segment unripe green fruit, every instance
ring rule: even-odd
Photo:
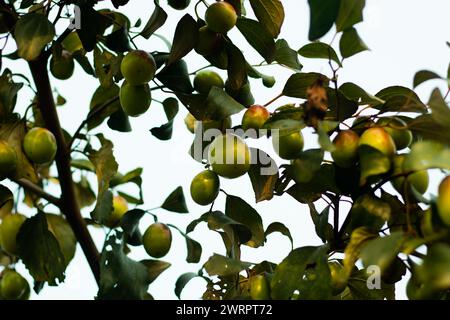
[[[57,150],[57,145],[56,140],[53,134],[48,130],[44,128],[35,127],[28,131],[24,138],[23,143],[23,148],[25,153],[29,159],[35,163],[40,164],[48,163],[54,160]]]
[[[354,165],[358,158],[359,137],[354,131],[350,130],[346,130],[338,133],[336,137],[333,142],[335,148],[331,155],[335,163],[340,167],[344,168],[348,168]]]
[[[390,134],[393,139],[396,146],[397,150],[401,150],[408,147],[411,143],[413,139],[412,131],[406,129],[408,125],[404,121],[399,118],[389,118],[385,117],[380,119],[376,124],[381,126]]]
[[[192,133],[196,132],[195,131],[195,124],[197,120],[196,119],[191,113],[188,113],[185,118],[184,121],[185,124],[188,130]]]
[[[121,72],[126,81],[131,85],[142,85],[147,83],[154,78],[156,70],[156,64],[154,59],[152,55],[145,51],[139,50],[135,50],[129,52],[123,59],[121,63]]]
[[[220,185],[219,178],[215,172],[209,170],[205,170],[195,176],[191,183],[190,188],[191,197],[197,204],[202,205],[207,205],[212,203],[217,197],[219,193]]]
[[[264,275],[263,274],[259,274],[254,276],[250,278],[250,295],[253,301],[254,300],[269,300],[270,298],[270,285],[268,281]]]
[[[421,170],[408,175],[407,180],[408,187],[406,186],[408,194],[411,195],[411,186],[420,193],[424,194],[428,188],[429,180],[428,172],[425,170]],[[403,166],[406,157],[403,153],[402,155],[396,155],[393,159],[393,171],[392,175],[398,175],[404,173]],[[405,182],[405,177],[399,177],[392,180],[391,182],[393,186],[400,194],[404,194],[405,188],[404,184]]]
[[[177,10],[182,10],[186,9],[189,5],[190,4],[190,0],[168,0],[168,4],[173,8]]]
[[[172,240],[171,230],[165,224],[159,223],[154,223],[148,227],[143,236],[143,242],[144,248],[149,255],[156,258],[160,258],[166,255],[170,249]]]
[[[211,30],[206,26],[204,26],[199,29],[198,39],[197,43],[195,47],[195,51],[199,54],[205,56],[207,56],[214,53],[219,47],[220,43],[220,34],[217,33]]]
[[[450,176],[447,176],[447,177],[443,179],[439,186],[438,193],[437,206],[439,215],[442,220],[446,225],[450,227]]]
[[[108,219],[104,224],[110,228],[113,228],[117,226],[120,222],[120,221],[123,216],[128,210],[128,202],[123,197],[119,196],[114,196],[113,199],[113,211]]]
[[[329,262],[328,264],[330,271],[331,278],[332,290],[333,295],[337,295],[344,291],[347,285],[348,280],[344,270],[342,266],[342,265],[337,262]]]
[[[2,222],[0,226],[1,231],[0,234],[0,241],[2,249],[9,254],[13,255],[17,255],[18,251],[16,239],[20,228],[26,219],[26,217],[20,214],[11,214],[3,217]]]
[[[396,152],[396,147],[392,137],[388,134],[386,130],[380,127],[373,127],[368,129],[364,132],[360,138],[359,142],[359,146],[367,145],[379,151],[388,157],[392,157]]]
[[[244,175],[250,168],[251,155],[250,150],[244,140],[233,134],[223,134],[216,137],[209,147],[209,163],[211,164],[213,171],[217,173],[219,176],[232,179]]]
[[[219,88],[223,88],[224,86],[224,82],[222,78],[221,78],[219,74],[213,71],[200,71],[195,75],[193,83],[196,91],[203,94],[208,94],[212,87],[214,86]]]
[[[14,171],[17,165],[17,156],[15,151],[6,141],[2,140],[0,140],[0,179],[4,176]]]
[[[257,130],[261,129],[264,124],[268,119],[270,115],[269,111],[264,107],[259,105],[254,105],[249,107],[246,111],[243,116],[242,123],[242,127],[244,130],[253,129]]]
[[[278,137],[273,135],[272,142],[274,149],[279,156],[284,159],[289,160],[297,158],[298,154],[303,150],[304,145],[304,141],[303,136],[300,130],[296,131],[286,132],[280,132]]]
[[[27,288],[29,291],[29,286],[27,281],[17,272],[13,270],[5,270],[3,274],[2,278],[0,282],[0,294],[3,299],[8,300],[21,300],[28,297],[26,297]]]
[[[223,1],[219,1],[221,2],[216,2],[210,5],[206,11],[205,16],[205,21],[209,29],[216,32],[225,34],[235,26],[237,21],[237,15],[236,11],[232,5]]]
[[[149,109],[151,102],[151,93],[150,88],[148,84],[138,85],[132,85],[127,82],[124,82],[121,87],[119,96],[121,105],[124,112],[129,116],[136,117],[144,113]]]
[[[66,80],[70,78],[73,74],[75,65],[74,64],[74,60],[70,54],[69,52],[63,51],[63,52],[60,57],[56,58],[52,57],[50,60],[50,70],[53,76],[58,79],[62,80]]]

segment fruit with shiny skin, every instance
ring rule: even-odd
[[[212,54],[219,48],[220,44],[220,34],[217,33],[211,30],[206,26],[204,26],[199,29],[199,31],[197,43],[194,49],[199,54],[205,56]]]
[[[35,163],[40,164],[48,163],[54,160],[57,150],[57,145],[56,140],[53,134],[48,130],[44,128],[36,127],[28,131],[24,138],[23,143],[23,148],[25,153],[29,159]]]
[[[298,155],[303,149],[304,145],[304,139],[302,134],[300,130],[292,131],[286,132],[280,131],[278,136],[273,136],[272,142],[274,149],[279,156],[284,159],[289,160],[295,159]]]
[[[260,105],[251,105],[246,111],[243,116],[242,123],[242,127],[244,130],[253,129],[257,130],[261,129],[264,124],[268,119],[270,115],[269,111],[264,107]]]
[[[224,86],[224,82],[222,78],[221,78],[219,74],[213,71],[209,71],[205,70],[206,71],[201,71],[196,74],[193,81],[194,87],[196,91],[202,94],[208,94],[212,87],[214,86],[219,88],[223,88]]]
[[[220,182],[219,178],[216,173],[210,170],[205,170],[196,175],[192,181],[190,187],[190,191],[192,199],[199,205],[207,205],[212,203],[217,197],[219,193],[220,187]]]
[[[237,15],[236,11],[232,5],[223,1],[219,1],[221,2],[216,2],[210,5],[206,11],[205,16],[205,21],[208,28],[215,32],[225,34],[235,26],[237,21]]]
[[[270,285],[266,277],[262,274],[257,274],[259,275],[252,276],[249,281],[250,281],[250,295],[253,301],[254,300],[269,300],[270,298]]]
[[[359,146],[367,145],[379,151],[388,157],[392,157],[396,152],[396,147],[394,141],[384,128],[378,127],[373,127],[364,131],[359,140]]]
[[[345,272],[341,264],[337,262],[329,262],[328,265],[330,270],[332,289],[333,295],[337,295],[344,291],[347,285],[348,280],[345,274]]]
[[[168,5],[177,10],[182,10],[186,9],[189,5],[190,4],[190,0],[168,0]]]
[[[450,226],[450,176],[448,176],[442,180],[440,184],[438,189],[438,193],[437,206],[439,215],[442,221],[448,226]]]
[[[338,133],[333,142],[333,144],[335,149],[330,153],[335,163],[340,167],[344,168],[348,168],[354,165],[358,158],[359,137],[354,131],[350,130],[345,130]]]
[[[17,156],[15,151],[6,141],[2,140],[0,140],[0,179],[4,176],[14,171],[17,166]]]
[[[22,277],[19,273],[14,270],[5,270],[2,275],[0,282],[0,295],[2,299],[9,300],[24,300],[28,299],[27,294],[29,295],[29,289],[30,291],[29,285],[25,278]]]
[[[404,121],[399,118],[392,118],[384,117],[379,119],[377,125],[381,126],[390,134],[393,139],[396,146],[397,150],[401,150],[408,147],[411,143],[413,139],[412,131],[406,129],[407,125]]]
[[[121,105],[123,110],[128,116],[135,117],[141,115],[146,112],[149,108],[151,103],[151,93],[150,88],[148,84],[136,85],[132,85],[127,82],[124,82],[121,87],[119,96]]]
[[[20,214],[11,214],[3,217],[2,222],[0,226],[1,231],[0,234],[0,243],[3,250],[9,254],[13,255],[17,255],[18,253],[17,240],[16,242],[17,235],[22,225],[25,221],[26,217]]]
[[[152,55],[145,51],[141,50],[135,50],[129,52],[123,59],[121,63],[121,72],[126,81],[131,85],[142,85],[147,83],[154,78],[156,70],[156,64],[154,59]]]
[[[393,186],[399,193],[403,195],[405,186],[404,185],[406,179],[408,186],[406,186],[408,194],[412,196],[411,185],[417,191],[422,194],[426,192],[429,182],[429,176],[427,170],[423,170],[412,173],[406,177],[398,177],[392,180],[391,182]],[[393,161],[393,169],[392,176],[403,174],[401,173],[406,173],[403,169],[403,165],[407,155],[402,154],[394,156]]]
[[[227,117],[224,119],[220,121],[216,120],[207,120],[199,121],[190,113],[188,113],[184,120],[185,124],[187,128],[191,133],[195,133],[195,132],[200,124],[202,127],[202,132],[206,132],[209,129],[217,129],[223,132],[223,131],[232,127],[232,122],[231,117]]]
[[[160,258],[166,255],[170,249],[172,240],[172,235],[170,230],[166,224],[160,223],[154,223],[147,228],[143,236],[143,242],[144,248],[149,255],[155,258]]]
[[[74,60],[70,53],[66,51],[61,52],[61,56],[56,58],[52,57],[50,60],[50,70],[53,76],[58,79],[62,80],[66,80],[70,78],[73,74],[75,65]]]
[[[250,163],[251,159],[250,150],[245,141],[236,135],[227,133],[228,134],[223,134],[216,137],[209,147],[209,155],[208,159],[213,171],[222,177],[232,179],[244,175],[250,168]]]
[[[128,202],[123,197],[119,196],[114,196],[113,199],[113,210],[110,216],[106,222],[104,224],[110,228],[113,228],[117,226],[120,222],[120,221],[123,216],[128,210]]]

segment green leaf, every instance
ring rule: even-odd
[[[280,233],[285,236],[290,240],[291,246],[291,251],[293,248],[293,240],[289,229],[283,224],[279,222],[272,222],[267,228],[264,235],[266,239],[268,235],[269,235],[276,232]]]
[[[416,136],[421,139],[431,140],[439,143],[444,144],[450,147],[450,130],[447,130],[447,126],[442,126],[435,117],[431,114],[425,114],[415,118],[408,123],[408,129]],[[440,122],[446,119],[441,119]]]
[[[282,65],[283,65],[297,71],[300,71],[303,67],[301,63],[299,62],[298,57],[298,53],[290,47],[287,41],[283,39],[278,39],[275,44],[276,48],[275,57],[275,61]]]
[[[169,211],[180,213],[187,213],[189,212],[187,208],[184,195],[183,190],[181,186],[179,186],[167,197],[161,206],[161,208],[165,209]]]
[[[233,44],[226,41],[226,51],[228,59],[227,68],[227,73],[228,77],[227,81],[227,85],[232,92],[237,92],[248,82],[247,77],[246,68],[241,67],[247,64],[244,56],[240,49]]]
[[[172,42],[172,46],[165,68],[170,65],[176,61],[178,61],[186,55],[193,49],[197,42],[198,36],[198,30],[199,28],[196,21],[188,14],[185,14],[179,21],[176,27],[174,37]]]
[[[221,255],[215,254],[208,259],[208,260],[204,265],[206,272],[211,276],[215,275],[222,276],[229,276],[238,274],[241,271],[249,267],[252,264],[223,256]]]
[[[107,48],[113,51],[122,53],[131,50],[129,39],[130,36],[128,32],[128,28],[126,27],[122,27],[114,31],[105,37],[105,44]]]
[[[155,8],[153,12],[140,34],[142,36],[146,39],[149,39],[152,34],[162,26],[163,26],[165,22],[167,19],[167,14],[159,5],[157,1],[155,1]]]
[[[91,152],[88,157],[94,166],[97,177],[98,185],[98,193],[96,206],[91,213],[91,217],[98,222],[103,223],[109,218],[113,210],[112,203],[112,193],[108,190],[110,180],[114,177],[117,172],[118,166],[113,154],[113,146],[112,142],[104,138],[100,133],[98,137],[102,147],[97,151]]]
[[[318,39],[325,35],[332,27],[338,15],[340,1],[334,0],[307,0],[310,8],[310,23],[308,37],[311,42]]]
[[[106,241],[101,255],[100,270],[100,277],[99,290],[97,295],[97,299],[104,300],[115,300],[124,299],[143,300],[147,292],[150,281],[149,272],[145,264],[133,260],[127,257],[124,251],[124,243],[120,240],[120,232],[119,234],[110,236]]]
[[[385,101],[379,98],[368,93],[362,88],[355,84],[350,82],[346,82],[339,87],[339,91],[343,93],[347,98],[356,102],[361,105],[365,105],[369,104],[375,106],[383,104]]]
[[[349,99],[338,89],[337,91],[328,87],[326,90],[328,99],[329,109],[326,115],[327,118],[335,119],[341,122],[351,117],[357,112],[358,108],[358,103],[354,101]]]
[[[263,245],[264,241],[264,231],[261,217],[260,216],[257,211],[241,198],[235,196],[227,195],[225,209],[225,214],[232,219],[248,227],[252,234],[252,238],[244,244],[255,248]]]
[[[72,159],[71,164],[71,166],[77,169],[84,170],[92,172],[95,172],[95,168],[93,164],[89,160],[85,159]]]
[[[110,187],[114,187],[128,183],[132,183],[136,185],[139,189],[139,197],[137,204],[143,204],[142,183],[142,177],[141,177],[143,169],[141,168],[137,168],[129,172],[124,175],[120,174],[116,174],[111,180],[110,183]]]
[[[275,43],[272,36],[268,33],[261,23],[257,21],[242,17],[238,18],[236,26],[251,46],[269,63],[273,62],[275,55],[276,50]]]
[[[365,0],[341,0],[340,5],[339,12],[336,21],[336,28],[338,32],[345,30],[362,21],[363,21],[363,10],[365,6]]]
[[[175,284],[175,288],[174,292],[178,299],[181,299],[181,295],[182,291],[189,281],[193,279],[194,278],[200,276],[196,273],[190,272],[180,275]]]
[[[412,112],[423,113],[427,112],[427,108],[420,99],[415,92],[408,88],[399,86],[392,86],[381,90],[375,95],[386,102],[382,105],[374,107],[384,112],[398,111],[405,112]]]
[[[324,155],[324,151],[320,149],[310,149],[305,151],[300,152],[297,157],[294,161],[295,163],[295,167],[298,172],[295,174],[297,182],[302,183],[306,183],[312,180],[318,170],[320,170]],[[293,167],[290,168],[293,170]]]
[[[350,241],[347,245],[345,249],[345,254],[343,262],[344,266],[344,270],[346,271],[347,275],[350,275],[353,269],[355,264],[359,258],[362,250],[367,243],[371,240],[377,238],[377,234],[370,229],[366,227],[360,227],[353,230],[351,234]]]
[[[2,119],[1,123],[9,118],[10,118],[12,114],[16,104],[18,91],[23,87],[23,83],[15,83],[12,79],[12,75],[10,70],[5,69],[0,79],[0,119]]]
[[[128,244],[135,246],[142,245],[142,235],[139,229],[139,223],[141,218],[145,215],[145,211],[138,209],[132,209],[125,213],[120,220],[120,226],[124,232],[124,236]]]
[[[273,38],[277,38],[279,34],[285,17],[284,10],[281,0],[250,0],[250,3],[255,15],[261,24],[269,33]]]
[[[120,132],[131,132],[132,130],[131,125],[129,121],[129,116],[124,112],[122,108],[119,108],[116,112],[112,113],[107,122],[108,127],[113,130]]]
[[[187,93],[192,93],[194,89],[193,88],[189,76],[189,74],[186,62],[183,60],[179,60],[174,62],[167,67],[160,71],[155,77],[164,84],[167,88],[172,90],[176,92]]]
[[[307,98],[307,88],[319,81],[323,81],[325,86],[328,86],[328,81],[327,77],[319,73],[310,72],[312,73],[296,73],[290,76],[285,85],[283,89],[283,94],[286,96],[305,99]]]
[[[238,113],[244,109],[244,106],[238,102],[225,92],[221,89],[217,87],[212,87],[208,94],[206,101],[206,107],[204,111],[204,117],[207,119],[218,120],[222,120],[234,114]]]
[[[189,263],[197,263],[201,260],[202,249],[201,245],[186,234],[177,227],[171,224],[168,225],[173,228],[174,228],[185,238],[187,250],[187,256],[186,261]]]
[[[421,70],[415,73],[413,83],[413,88],[415,88],[421,84],[429,80],[436,79],[442,79],[442,77],[435,73],[435,72],[427,70]]]
[[[118,97],[120,89],[115,83],[110,86],[106,87],[100,86],[96,89],[91,99],[90,104],[90,111],[88,115],[87,125],[89,131],[96,127],[100,125],[105,119],[121,109],[120,102]],[[104,107],[106,103],[109,106]]]
[[[366,269],[362,269],[352,274],[348,281],[348,287],[351,299],[358,300],[395,300],[395,285],[391,284],[387,284],[381,281],[381,289],[368,289],[367,283],[368,277],[370,273]]]
[[[314,206],[310,204],[309,206],[310,208],[310,212],[313,222],[315,226],[316,233],[322,241],[324,243],[331,240],[332,238],[332,234],[333,228],[329,222],[328,223],[329,217],[329,213],[330,207],[329,205],[324,208],[320,214],[317,211]]]
[[[93,50],[96,46],[97,40],[97,36],[102,36],[106,29],[112,22],[108,17],[93,9],[92,4],[81,4],[78,6],[80,9],[80,15],[84,18],[80,19],[81,24],[80,28],[77,28],[76,31],[82,43],[84,49],[89,52]]]
[[[447,290],[450,285],[450,248],[448,244],[440,243],[436,243],[428,248],[427,254],[421,266],[418,267],[417,273],[422,282],[426,284],[433,290]]]
[[[278,129],[281,131],[287,131],[291,130],[302,129],[306,126],[303,121],[304,115],[304,111],[302,107],[295,107],[295,105],[287,105],[277,109],[265,123],[262,129]]]
[[[378,150],[370,146],[366,145],[363,145],[359,147],[358,151],[360,159],[361,168],[360,185],[365,185],[370,177],[377,176],[387,173],[391,168],[391,162],[390,158]]]
[[[75,191],[79,205],[82,208],[92,205],[96,200],[96,196],[90,185],[88,180],[86,177],[82,176],[79,182],[74,182]]]
[[[384,237],[380,237],[372,240],[367,243],[362,250],[360,256],[363,262],[365,267],[369,267],[370,265],[374,265],[379,267],[382,274],[392,265],[395,259],[400,252],[404,241],[404,236],[403,232],[394,232],[389,235]]]
[[[60,282],[64,281],[65,276],[64,273],[66,267],[65,258],[60,248],[58,241],[53,234],[49,230],[46,217],[44,213],[41,212],[26,220],[22,225],[17,236],[17,240],[19,255],[32,276],[37,281],[46,281],[51,285],[56,285]]]
[[[113,79],[120,74],[120,66],[122,59],[122,55],[116,55],[106,50],[101,51],[97,46],[94,50],[94,64],[95,72],[100,82],[101,86],[105,87],[109,87],[115,84]]]
[[[364,194],[355,200],[350,211],[350,220],[347,226],[346,232],[350,233],[355,229],[361,227],[368,227],[374,230],[378,230],[390,219],[392,210],[389,204],[385,202],[379,198],[368,194]]]
[[[168,269],[171,265],[169,262],[161,261],[163,260],[141,260],[140,263],[141,263],[147,267],[148,271],[148,282],[151,283],[163,272]]]
[[[262,79],[262,82],[265,87],[272,88],[275,83],[275,77],[266,75],[260,72],[255,68],[247,63],[247,72],[249,77],[257,79]]]
[[[92,76],[96,75],[95,74],[95,72],[89,60],[81,51],[78,51],[73,54],[74,61],[75,60],[79,64],[86,73]]]
[[[325,120],[326,121],[320,121],[318,124],[317,132],[318,136],[318,141],[321,147],[324,151],[333,152],[335,148],[333,143],[332,142],[328,133],[328,132],[333,131],[336,129],[339,124],[338,122]]]
[[[344,31],[340,40],[339,46],[341,54],[342,54],[343,58],[347,58],[352,56],[360,52],[370,50],[359,36],[355,28],[351,28]]]
[[[165,99],[162,103],[168,122],[164,124],[159,127],[155,127],[149,130],[155,137],[161,140],[168,140],[172,137],[173,125],[173,120],[178,112],[179,109],[178,100],[172,97],[170,97]]]
[[[0,217],[3,217],[11,212],[12,208],[14,204],[14,197],[12,191],[10,190],[6,187],[2,185],[0,185]]]
[[[47,44],[50,43],[55,35],[55,30],[53,24],[50,23],[45,15],[34,13],[28,13],[21,17],[15,25],[14,36],[16,40],[18,49],[18,55],[28,61],[35,60]]]
[[[315,58],[331,60],[335,62],[340,66],[342,66],[338,56],[333,48],[329,45],[325,43],[319,42],[314,42],[305,45],[297,51],[302,56],[308,58]]]
[[[71,227],[65,218],[61,215],[50,214],[46,214],[46,219],[48,224],[48,228],[56,238],[58,242],[60,248],[65,260],[66,267],[73,258],[75,254],[77,244],[77,240],[73,231]]]
[[[437,88],[435,88],[432,93],[429,100],[428,105],[432,111],[432,115],[435,121],[440,125],[446,127],[450,127],[450,109],[444,98],[441,93],[441,91]]]
[[[448,161],[450,158],[450,148],[443,145],[437,142],[431,141],[421,141],[413,144],[410,152],[406,157],[403,167],[406,172],[411,171],[417,171],[435,168],[450,170],[450,162]]]
[[[249,177],[255,194],[255,198],[256,202],[272,199],[276,183],[278,179],[279,175],[277,166],[273,159],[267,154],[261,150],[253,148],[251,147],[252,159],[257,159],[257,161],[253,161],[248,172]]]

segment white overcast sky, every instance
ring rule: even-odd
[[[354,82],[373,94],[385,87],[392,85],[401,85],[411,87],[414,73],[421,69],[428,69],[445,76],[450,56],[446,41],[450,41],[450,21],[448,17],[450,2],[446,0],[367,0],[363,22],[355,27],[371,50],[347,59],[339,75],[339,82]],[[114,141],[116,158],[123,173],[137,167],[144,167],[143,184],[145,200],[144,208],[157,207],[174,188],[180,185],[184,188],[190,213],[185,216],[156,209],[160,221],[175,224],[184,229],[189,222],[208,210],[193,203],[189,196],[190,181],[203,167],[188,156],[187,151],[192,141],[192,136],[185,128],[183,122],[186,112],[183,107],[175,122],[173,138],[167,142],[158,141],[147,130],[165,122],[165,116],[161,106],[154,102],[146,115],[131,120],[134,132],[125,134],[112,131],[105,125],[97,129]],[[255,205],[249,177],[245,176],[235,180],[221,180],[222,186],[228,193],[240,196],[255,207],[262,216],[266,228],[273,221],[283,222],[290,228],[296,247],[321,243],[315,234],[307,207],[299,204],[288,195]],[[172,263],[172,267],[163,273],[150,287],[150,293],[157,299],[174,299],[174,283],[180,274],[190,271],[196,272],[214,251],[224,255],[224,248],[218,235],[202,224],[190,235],[203,245],[202,263],[195,265],[185,263],[185,241],[175,230],[172,250],[162,259]],[[67,100],[67,104],[58,110],[64,127],[72,134],[88,111],[90,98],[98,84],[97,80],[88,76],[77,66],[74,76],[68,81],[60,81],[53,79],[52,83]],[[45,287],[39,295],[32,294],[32,299],[93,299],[97,290],[95,282],[79,246],[76,256],[67,269],[65,282],[58,287]],[[280,37],[285,38],[295,50],[308,43],[309,11],[306,0],[283,0],[286,16]],[[287,239],[275,233],[269,237],[266,246],[258,249],[243,248],[243,260],[258,262],[265,260],[279,262],[289,253],[290,245]],[[290,73],[278,67],[264,67],[261,71],[275,76],[278,82],[273,89],[265,89],[258,80],[252,82],[253,92],[257,103],[264,104],[279,93]],[[129,16],[133,24],[140,16],[145,24],[153,9],[153,1],[131,1],[121,11]],[[230,35],[251,63],[258,63],[263,60],[245,42],[236,30],[231,30]],[[166,6],[169,18],[160,33],[171,39],[178,19],[185,13],[173,10]],[[329,75],[330,71],[326,61],[300,58],[305,72],[318,71]],[[195,299],[200,297],[204,289],[204,280],[197,279],[192,281],[182,294],[183,298]],[[155,36],[149,40],[137,41],[139,48],[149,51],[165,50],[164,44]],[[445,90],[445,83],[433,81],[416,89],[423,100],[427,101],[431,91],[436,85]],[[190,72],[205,65],[206,61],[191,53],[187,58]],[[251,142],[252,146],[258,146],[275,157],[277,164],[283,161],[274,155],[270,143],[265,139]],[[4,65],[18,72],[27,72],[25,62],[4,61]],[[29,102],[30,96],[23,93],[28,89],[22,89],[17,109],[22,111]],[[130,255],[136,260],[149,258],[142,248],[138,248]],[[100,248],[104,237],[104,231],[97,229],[91,229]],[[439,176],[432,176],[429,192],[436,193]],[[307,134],[306,148],[316,146],[316,137]],[[224,198],[222,194],[215,205],[216,209],[224,210]],[[404,281],[398,288],[398,298],[404,298]],[[146,217],[141,224],[143,230],[153,221]],[[334,34],[334,29],[322,39],[328,43]],[[233,117],[233,123],[237,125],[241,118],[242,114]],[[156,93],[153,97],[162,100],[166,96]],[[26,209],[22,208],[22,213],[31,214]],[[287,99],[270,107],[273,109]],[[58,27],[62,29],[66,26],[61,23]],[[338,48],[337,38],[333,47]],[[19,265],[18,269],[24,271],[23,266]],[[193,15],[193,5],[189,8]]]

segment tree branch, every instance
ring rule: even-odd
[[[56,206],[60,207],[61,203],[60,204],[60,199],[49,194],[43,189],[41,187],[26,179],[12,179],[15,183],[27,190],[30,191],[40,197],[55,205]]]
[[[61,198],[60,207],[68,222],[71,226],[80,244],[87,259],[96,281],[99,282],[100,274],[99,253],[88,230],[85,222],[81,215],[79,205],[77,201],[75,191],[70,164],[70,151],[66,143],[60,124],[54,101],[47,68],[47,63],[48,57],[44,53],[37,59],[28,63],[36,86],[39,102],[39,106],[47,128],[53,133],[56,139],[58,150],[55,158],[61,189]]]

